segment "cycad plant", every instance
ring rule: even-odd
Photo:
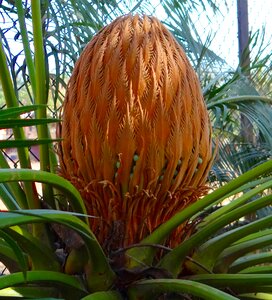
[[[184,52],[167,29],[156,18],[127,15],[119,18],[99,32],[87,46],[78,60],[69,83],[63,108],[62,119],[60,158],[61,174],[75,185],[83,196],[89,214],[98,217],[91,220],[91,228],[96,233],[101,243],[109,243],[112,248],[137,243],[162,223],[194,201],[205,192],[205,182],[212,162],[211,127],[206,108],[197,78]],[[174,243],[178,243],[181,233],[179,230],[173,238]],[[109,236],[117,229],[117,241],[113,241]]]
[[[1,84],[9,107],[1,110],[1,127],[14,129],[14,141],[2,141],[2,148],[17,147],[21,170],[10,169],[4,156],[0,156],[0,195],[7,209],[0,214],[0,259],[10,272],[0,277],[0,296],[27,299],[254,299],[269,299],[272,293],[271,260],[271,216],[267,215],[250,223],[244,222],[244,217],[270,205],[272,200],[270,193],[272,164],[269,160],[214,191],[208,190],[206,180],[213,158],[210,123],[197,78],[182,49],[165,27],[156,19],[139,15],[121,17],[101,30],[86,47],[76,65],[68,86],[65,101],[62,109],[58,153],[61,166],[56,170],[55,152],[47,128],[48,123],[58,121],[45,115],[48,94],[44,84],[49,82],[49,74],[46,70],[42,21],[39,1],[32,0],[30,13],[33,17],[35,60],[32,56],[31,46],[24,21],[29,12],[23,10],[22,2],[18,0],[15,8],[18,14],[29,76],[28,88],[34,103],[21,108],[12,70],[13,64],[6,59],[7,44],[4,38],[0,50]],[[36,144],[40,145],[41,170],[31,170],[27,147]],[[24,137],[22,127],[38,126],[38,140],[29,140]],[[20,119],[22,112],[37,111],[36,118],[29,120]],[[38,193],[33,182],[44,182],[43,190]],[[219,204],[220,208],[214,211],[213,207]]]

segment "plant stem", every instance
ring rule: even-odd
[[[31,53],[30,46],[25,22],[23,5],[22,4],[22,0],[15,0],[15,4],[17,8],[19,24],[20,24],[20,30],[23,44],[24,48],[26,62],[29,74],[31,86],[34,95],[35,95],[36,89],[35,72],[35,68]]]
[[[18,202],[19,206],[24,209],[25,207],[25,210],[28,206],[26,196],[19,184],[18,182],[9,182],[11,183],[7,183],[8,188],[9,188],[16,199],[16,202]],[[0,167],[1,169],[5,168],[8,169],[9,167],[9,166],[5,158],[4,157],[2,152],[0,152]],[[8,209],[10,208],[6,205],[6,206]]]
[[[34,94],[35,96],[35,104],[47,104],[46,78],[45,56],[42,29],[40,2],[41,1],[35,0],[31,0],[32,16],[32,20],[34,41],[35,57],[35,74],[36,90]],[[49,149],[48,145],[40,145],[40,162],[41,170],[50,172],[50,168]],[[55,207],[54,200],[53,191],[51,187],[43,185],[43,196],[45,201],[53,208]],[[48,128],[46,124],[37,126],[38,134],[39,139],[46,138],[50,138]],[[37,110],[37,118],[47,118],[46,107],[42,107]]]
[[[1,83],[6,102],[7,107],[17,107],[18,103],[10,75],[7,62],[2,42],[1,35],[0,38],[0,70],[1,68],[0,79]],[[28,207],[33,208],[39,208],[39,202],[37,197],[36,192],[31,183],[25,183],[25,192],[27,199]],[[21,167],[31,169],[31,165],[29,157],[29,151],[25,148],[19,148],[17,149]],[[15,139],[25,139],[24,132],[22,128],[14,128],[13,131]],[[23,199],[20,200],[24,201]]]

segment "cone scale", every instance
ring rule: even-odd
[[[63,121],[58,135],[63,139],[59,146],[60,173],[78,188],[85,202],[89,214],[96,217],[89,220],[91,228],[106,251],[137,243],[176,213],[195,201],[206,192],[205,182],[212,162],[211,131],[210,122],[198,79],[183,50],[168,30],[154,17],[126,15],[118,18],[98,32],[85,48],[77,62],[69,82],[61,117]],[[179,243],[182,238],[186,224],[182,224],[172,235],[166,243],[170,246]]]

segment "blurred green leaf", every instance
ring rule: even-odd
[[[49,271],[45,271],[39,270],[41,271],[28,271],[25,278],[22,272],[10,274],[0,277],[0,288],[2,289],[19,285],[24,285],[31,284],[29,285],[38,284],[42,284],[48,287],[57,287],[61,293],[65,296],[65,299],[76,299],[77,297],[81,297],[87,294],[87,292],[78,279],[62,273],[58,272]]]
[[[42,209],[44,210],[20,210],[12,212],[2,212],[0,215],[0,228],[4,228],[22,224],[51,222],[63,224],[77,232],[81,237],[85,243],[89,256],[91,266],[90,273],[90,278],[89,289],[94,292],[103,289],[103,290],[109,288],[112,284],[115,276],[103,251],[100,245],[91,231],[88,225],[74,215],[81,216],[83,215],[69,212],[49,210]]]
[[[20,127],[35,126],[43,124],[46,124],[59,122],[59,120],[50,118],[45,118],[41,119],[16,119],[0,120],[0,129],[4,129]]]
[[[31,264],[32,270],[41,270],[60,271],[60,264],[57,259],[57,257],[51,248],[50,248],[41,241],[28,232],[24,229],[18,226],[14,226],[11,228],[3,229],[7,236],[15,240],[20,247],[24,252],[24,253],[28,254]]]
[[[53,139],[49,138],[51,139],[40,139],[30,140],[32,139],[24,140],[26,139],[21,140],[17,139],[18,140],[9,140],[1,141],[0,139],[0,149],[15,148],[29,147],[37,145],[41,145],[48,144],[55,142],[60,141],[60,139]]]
[[[129,288],[129,295],[131,300],[142,299],[154,299],[158,297],[158,295],[165,293],[181,293],[188,294],[199,297],[202,299],[213,300],[229,300],[240,299],[204,284],[199,283],[200,279],[196,282],[190,280],[168,279],[150,279],[148,280],[144,280],[134,284]]]
[[[228,256],[228,260],[220,258],[226,250],[230,246],[235,242],[243,237],[248,236],[252,233],[256,232],[261,236],[261,230],[265,229],[271,224],[272,218],[270,215],[259,220],[257,220],[251,223],[234,229],[218,235],[204,243],[195,251],[193,258],[198,262],[203,265],[212,272],[214,271],[213,268],[217,261],[217,272],[220,267],[220,271],[227,270],[230,263],[236,259],[237,255],[240,256],[251,250],[247,249],[246,252],[244,246],[241,252],[241,244],[235,248],[239,247],[240,252],[235,251],[236,255],[232,255],[230,259],[230,253]],[[224,228],[224,225],[231,223],[234,219],[244,216],[244,211],[240,216],[236,214],[245,209],[242,207],[233,212],[223,215],[212,223],[211,223],[195,234],[197,235],[201,235],[203,234],[202,230],[206,232],[206,236],[210,236],[210,233],[216,232],[213,227],[217,227],[217,231],[220,228]],[[255,248],[261,247],[259,246],[257,241],[260,236],[257,235],[255,240],[256,240]],[[255,201],[244,206],[251,207],[256,205]],[[223,260],[219,267],[217,260]],[[271,201],[272,200],[271,195],[268,200]],[[260,200],[267,200],[262,198]]]
[[[191,205],[175,215],[169,220],[160,226],[152,233],[141,242],[141,244],[158,244],[165,238],[179,225],[193,217],[193,216],[206,207],[218,201],[223,201],[227,195],[228,196],[236,192],[236,189],[256,178],[272,171],[272,160],[262,164],[254,169],[249,171],[225,185],[217,189],[213,192],[207,195],[201,200]],[[160,266],[172,271],[177,275],[180,265],[176,263],[177,261],[182,262],[187,254],[202,241],[204,241],[208,238],[201,235],[192,236],[189,240],[185,241],[177,247],[171,252],[165,255],[161,261]],[[142,259],[147,263],[151,263],[155,254],[154,249],[146,248],[139,249],[138,247],[127,251],[128,255],[132,258],[131,264],[135,264]],[[210,236],[217,232],[211,231]]]
[[[241,243],[232,245],[225,249],[220,255],[217,260],[217,263],[215,267],[215,270],[225,269],[237,259],[241,257],[246,254],[256,250],[260,250],[266,247],[271,247],[272,243],[272,233],[262,235],[262,231],[261,231],[256,234],[254,234],[247,236],[250,240]],[[265,219],[264,221],[268,220],[269,216],[266,217],[261,220]],[[271,219],[270,221],[269,219],[270,223],[271,225]],[[250,239],[251,235],[253,237]]]
[[[188,279],[211,286],[218,288],[223,288],[228,287],[232,289],[236,288],[237,290],[243,292],[241,291],[245,289],[249,291],[260,292],[262,291],[262,287],[269,286],[271,291],[272,285],[272,274],[203,274],[199,275],[189,276]]]
[[[103,292],[99,292],[93,293],[83,298],[80,299],[83,300],[106,300],[104,299],[111,300],[119,300],[123,299],[119,293],[114,291],[101,291]]]
[[[255,293],[249,294],[251,293],[244,293],[246,294],[241,294],[240,296],[241,298],[239,299],[244,300],[252,300],[256,299],[267,300],[271,300],[272,298],[271,299],[271,294],[265,293]]]
[[[12,251],[14,255],[14,260],[17,262],[18,266],[22,271],[24,277],[26,280],[26,272],[28,269],[28,263],[27,259],[22,250],[17,243],[18,242],[9,235],[2,230],[0,230],[0,238],[4,240],[9,246],[9,250],[13,250]],[[0,259],[1,257],[1,249],[0,251]],[[9,256],[9,258],[12,258],[12,256]]]
[[[270,263],[272,262],[272,253],[270,252],[260,252],[262,253],[257,253],[248,255],[241,257],[238,259],[233,263],[231,265],[229,268],[229,272],[232,273],[237,273],[249,267],[257,265],[257,264]]]
[[[36,105],[32,104],[34,105],[27,105],[19,107],[14,107],[2,109],[0,111],[0,121],[5,120],[3,119],[8,119],[17,117],[23,114],[29,113],[38,109],[44,106],[45,105]]]
[[[57,296],[60,294],[58,287],[54,288],[55,287],[42,287],[40,283],[40,286],[32,287],[15,287],[5,288],[0,290],[0,297],[2,297],[2,299],[33,299],[37,300],[41,299],[46,300],[59,300],[61,299],[66,300]]]
[[[53,186],[59,189],[65,193],[69,197],[69,201],[74,210],[79,213],[86,214],[86,209],[83,201],[79,193],[75,187],[68,181],[61,177],[55,174],[43,171],[36,170],[22,169],[0,169],[0,182],[26,181],[29,182],[42,182]],[[88,223],[87,219],[84,220]]]

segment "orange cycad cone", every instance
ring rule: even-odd
[[[79,190],[86,204],[89,214],[98,217],[90,219],[91,227],[106,250],[124,246],[138,242],[169,218],[205,193],[205,183],[212,159],[210,122],[197,77],[184,52],[168,30],[154,17],[128,15],[119,18],[101,30],[88,44],[78,60],[69,83],[62,113],[63,120],[60,135],[63,139],[60,145],[60,167],[62,176],[71,181]],[[174,233],[167,245],[173,245],[179,242],[182,237],[184,224]]]

